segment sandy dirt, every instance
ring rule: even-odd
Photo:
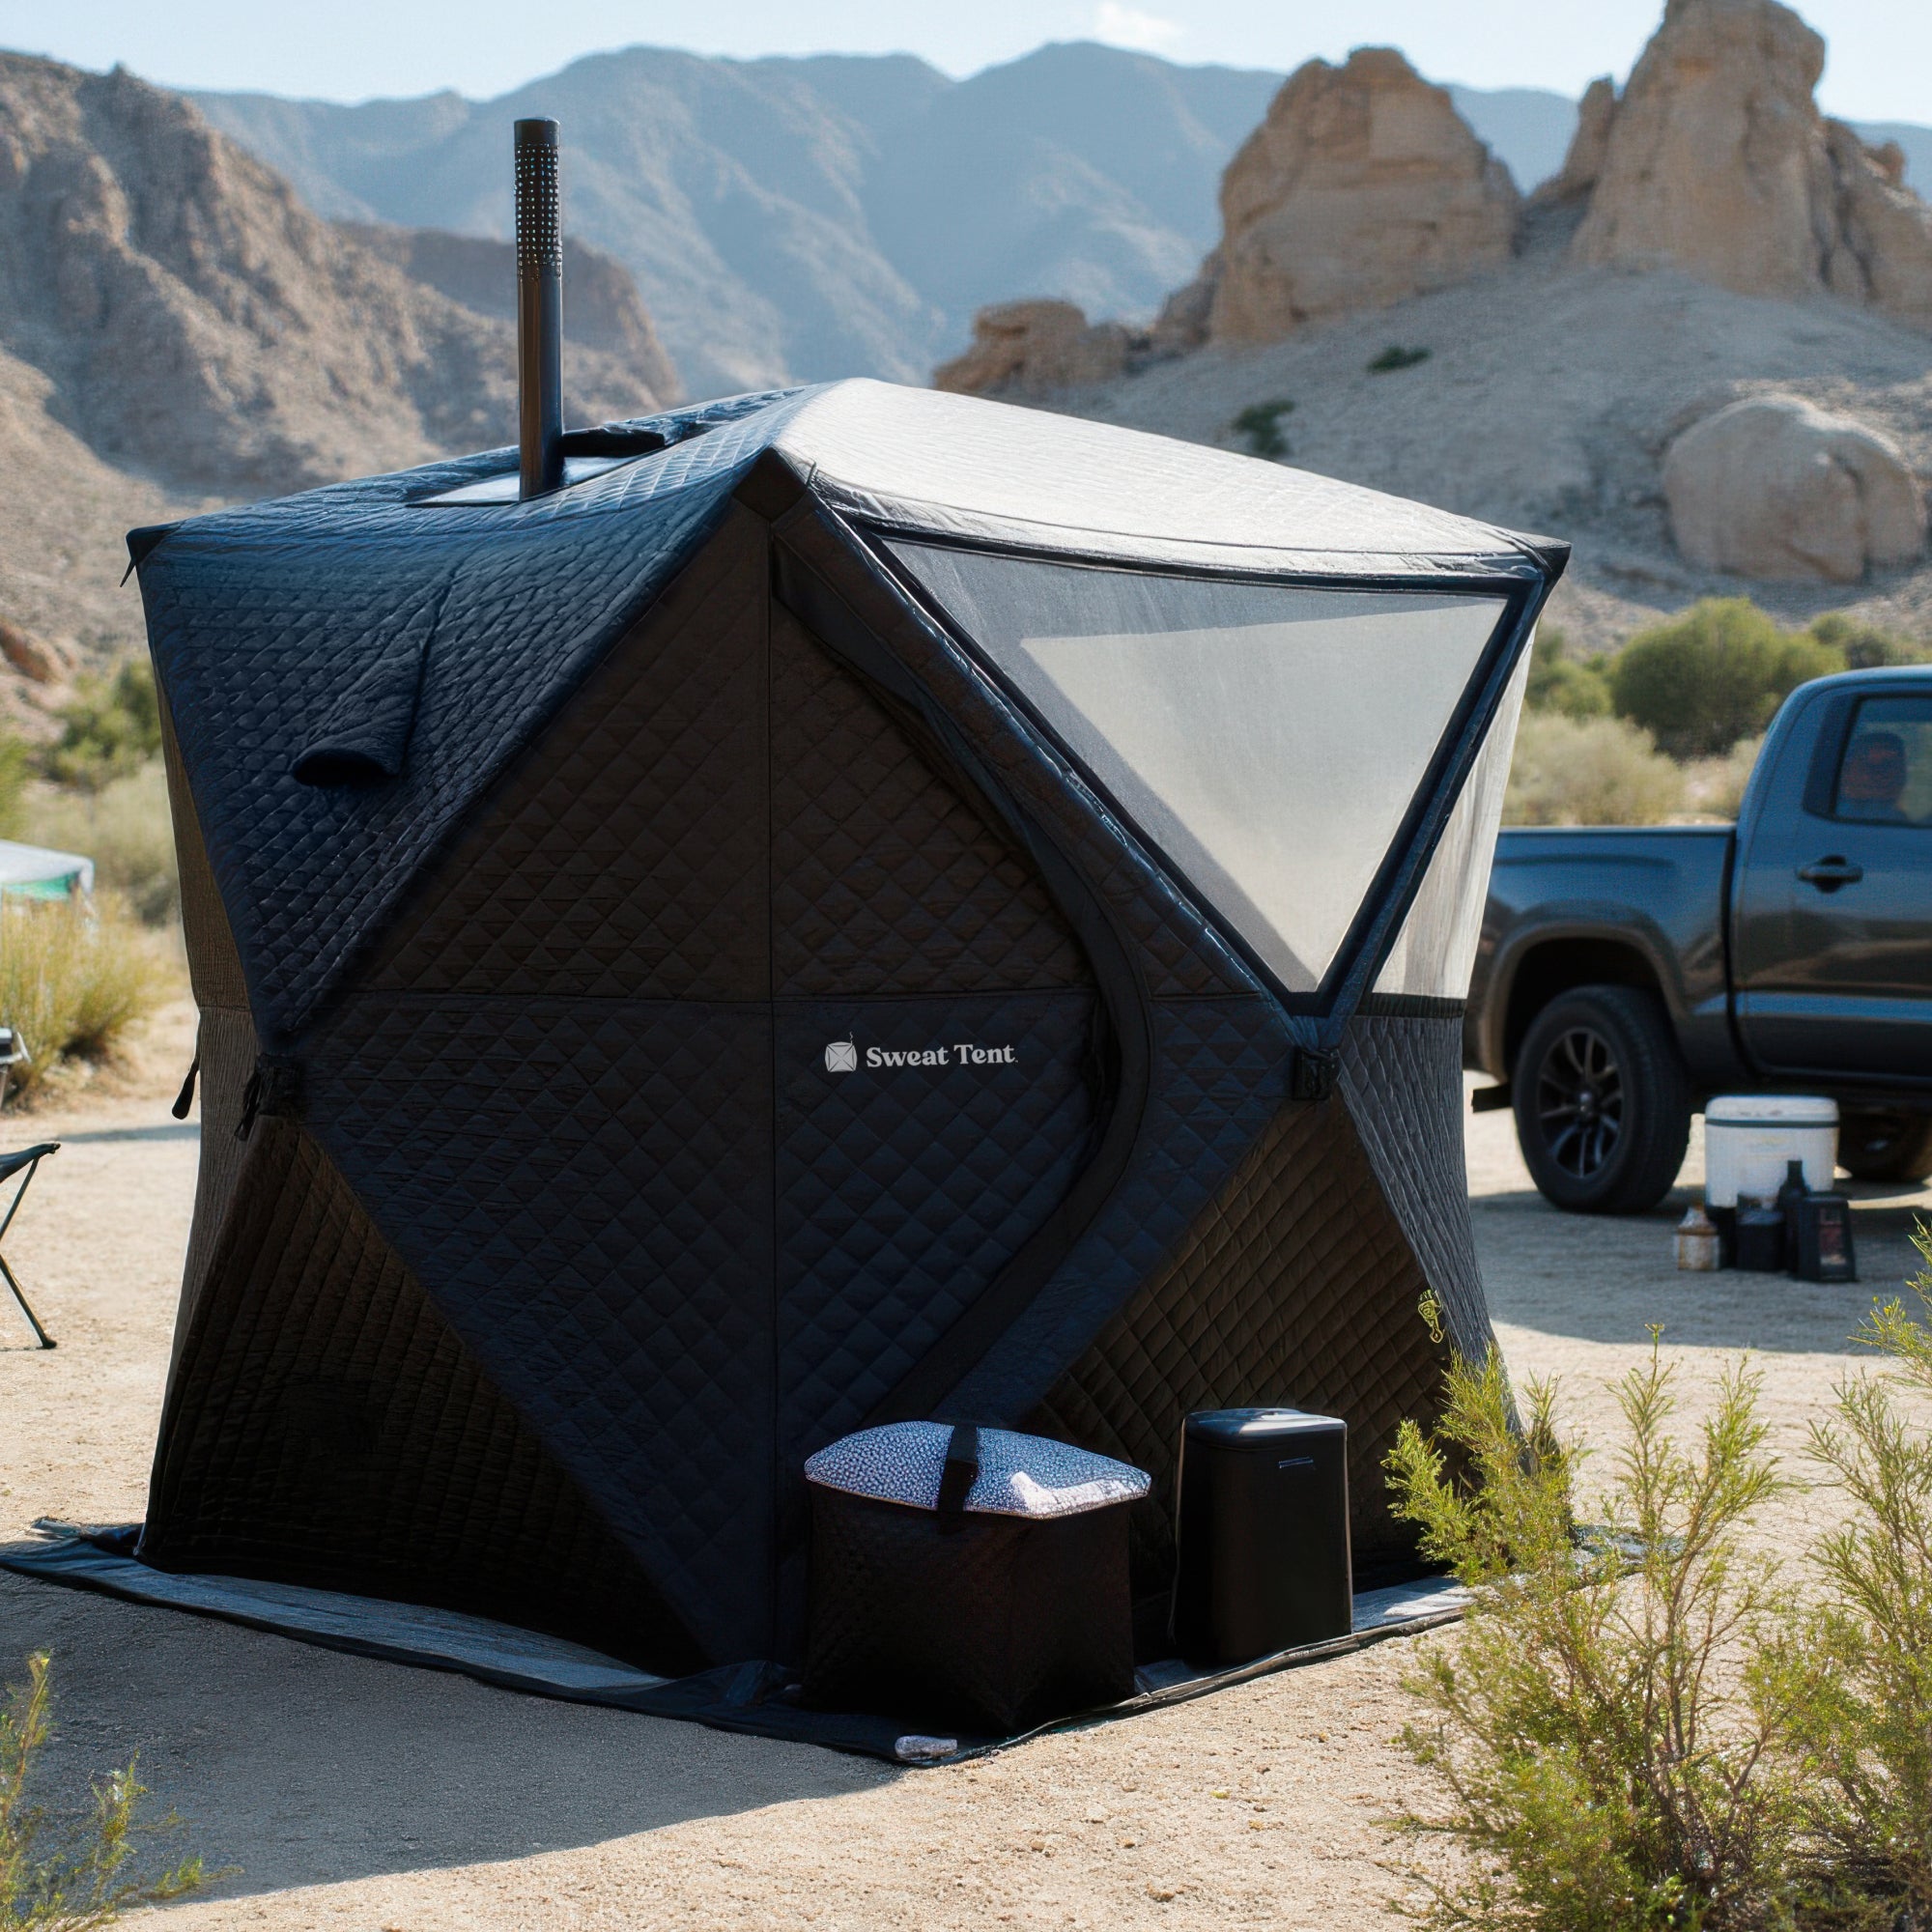
[[[205,1896],[158,1916],[171,1928],[306,1927],[437,1932],[442,1928],[1139,1926],[1378,1927],[1395,1924],[1387,1816],[1418,1789],[1394,1739],[1417,1640],[1396,1642],[1133,1721],[1040,1740],[979,1766],[904,1772],[825,1751],[501,1692],[455,1677],[352,1659],[276,1637],[0,1575],[0,1670],[41,1646],[53,1652],[61,1705],[51,1771],[66,1789],[139,1751],[145,1778],[188,1820],[193,1847],[234,1871]],[[128,1521],[141,1513],[191,1199],[197,1130],[166,1114],[188,1042],[185,1010],[157,1021],[134,1073],[10,1122],[7,1143],[58,1138],[6,1250],[61,1347],[43,1354],[0,1308],[0,1538],[14,1540],[36,1517]],[[1851,1365],[1845,1340],[1864,1305],[1911,1268],[1910,1225],[1932,1194],[1864,1189],[1856,1214],[1864,1284],[1828,1289],[1761,1276],[1678,1276],[1668,1236],[1682,1195],[1646,1218],[1611,1223],[1560,1217],[1531,1193],[1504,1115],[1470,1120],[1468,1143],[1477,1233],[1500,1334],[1515,1372],[1561,1374],[1569,1415],[1603,1439],[1611,1412],[1601,1382],[1641,1357],[1653,1321],[1693,1387],[1730,1351],[1754,1349],[1780,1440],[1795,1451],[1808,1417]],[[1796,1531],[1816,1500],[1797,1497],[1776,1528]]]

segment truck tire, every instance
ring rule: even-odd
[[[1651,1208],[1669,1191],[1684,1161],[1692,1112],[1690,1080],[1664,1010],[1656,997],[1640,989],[1606,984],[1577,987],[1557,996],[1534,1017],[1520,1048],[1511,1082],[1520,1147],[1536,1185],[1547,1200],[1569,1212],[1639,1213]]]
[[[1843,1109],[1837,1150],[1837,1163],[1856,1179],[1872,1181],[1921,1181],[1932,1175],[1932,1116],[1897,1109]]]

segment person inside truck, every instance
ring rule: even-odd
[[[1840,774],[1837,804],[1839,817],[1874,822],[1906,823],[1909,819],[1898,804],[1907,782],[1908,769],[1904,743],[1898,734],[1886,730],[1867,730],[1859,734],[1847,751]]]

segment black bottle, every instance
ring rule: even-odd
[[[1776,1206],[1783,1217],[1785,1237],[1784,1244],[1785,1265],[1794,1270],[1797,1264],[1800,1206],[1810,1192],[1804,1178],[1803,1164],[1798,1158],[1787,1162],[1787,1174],[1776,1196]]]

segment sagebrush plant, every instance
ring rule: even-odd
[[[1758,1414],[1758,1378],[1744,1366],[1730,1368],[1691,1451],[1673,1440],[1674,1373],[1654,1346],[1650,1359],[1613,1386],[1627,1439],[1613,1462],[1602,1531],[1577,1536],[1573,1490],[1582,1452],[1555,1430],[1553,1385],[1528,1383],[1520,1419],[1499,1358],[1451,1368],[1442,1418],[1431,1435],[1405,1423],[1387,1463],[1397,1515],[1419,1525],[1422,1550],[1473,1589],[1472,1608],[1456,1640],[1432,1650],[1406,1685],[1430,1716],[1404,1728],[1404,1746],[1447,1790],[1447,1815],[1405,1817],[1408,1831],[1448,1833],[1471,1855],[1460,1872],[1411,1871],[1428,1901],[1416,1914],[1433,1927],[1536,1928],[1536,1932],[1750,1932],[1793,1923],[1793,1868],[1804,1817],[1802,1780],[1777,1746],[1787,1719],[1777,1680],[1747,1665],[1787,1606],[1774,1563],[1746,1548],[1746,1530],[1783,1485]]]
[[[1604,657],[1580,658],[1570,655],[1567,639],[1560,627],[1544,623],[1537,628],[1524,696],[1525,708],[1533,712],[1556,712],[1576,720],[1607,715],[1612,705]]]
[[[147,930],[111,895],[99,895],[92,906],[76,901],[0,900],[0,1017],[23,1037],[34,1058],[13,1068],[10,1094],[29,1094],[66,1058],[98,1061],[110,1057],[134,1023],[155,1010],[174,988],[178,970],[160,937]]]
[[[32,842],[85,855],[95,862],[97,887],[120,895],[146,924],[165,924],[179,910],[179,879],[165,773],[159,759],[155,759],[95,789],[39,782],[28,789],[22,806],[23,835]]]
[[[1784,697],[1803,681],[1846,668],[1844,651],[1808,632],[1788,632],[1747,598],[1703,599],[1685,611],[1632,638],[1610,664],[1608,675],[1616,714],[1646,729],[1664,752],[1678,758],[1720,756],[1741,739],[1762,733]]]
[[[130,658],[108,677],[84,677],[76,681],[74,698],[62,712],[63,731],[59,741],[41,755],[44,775],[58,782],[97,791],[116,779],[128,777],[160,754],[162,743],[157,694],[152,669],[146,659]]]
[[[1512,825],[1642,825],[1667,822],[1685,810],[1686,781],[1684,770],[1658,751],[1648,734],[1620,719],[1605,716],[1576,718],[1549,710],[1524,713],[1519,727],[1505,797],[1504,823]]]
[[[88,1932],[111,1923],[129,1908],[178,1899],[203,1888],[209,1878],[198,1856],[151,1871],[145,1854],[181,1827],[173,1813],[152,1818],[143,1803],[150,1795],[137,1776],[137,1759],[94,1782],[91,1809],[63,1820],[28,1800],[38,1754],[51,1733],[51,1668],[44,1653],[28,1657],[26,1682],[8,1686],[0,1712],[0,1932]]]
[[[1837,1905],[1836,1922],[1896,1932],[1932,1932],[1932,1431],[1907,1411],[1912,1399],[1932,1400],[1932,1252],[1922,1226],[1916,1239],[1928,1265],[1912,1284],[1918,1311],[1897,1298],[1876,1307],[1856,1339],[1885,1354],[1886,1368],[1839,1383],[1832,1415],[1811,1425],[1811,1449],[1851,1506],[1845,1522],[1818,1537],[1810,1555],[1826,1586],[1769,1666],[1786,1678],[1799,1744],[1822,1785],[1816,1811],[1821,1890]]]
[[[1289,442],[1281,425],[1283,417],[1294,411],[1295,403],[1290,398],[1276,398],[1247,406],[1233,420],[1231,428],[1245,440],[1250,454],[1268,460],[1279,460],[1291,454]]]

